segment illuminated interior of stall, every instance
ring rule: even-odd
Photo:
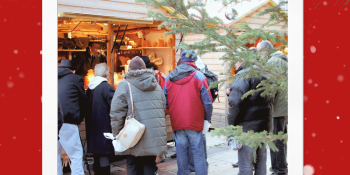
[[[115,40],[113,52],[113,61],[114,71],[111,77],[114,77],[114,87],[116,88],[118,83],[123,80],[123,75],[128,69],[128,60],[132,59],[135,56],[148,56],[151,62],[158,66],[160,72],[163,72],[166,76],[175,67],[173,64],[174,54],[173,47],[175,43],[174,35],[165,36],[166,28],[158,29],[159,22],[152,21],[152,24],[125,22],[92,21],[87,19],[69,18],[59,18],[58,21],[59,53],[58,55],[59,59],[73,59],[78,55],[81,57],[85,57],[86,48],[89,42],[100,43],[99,53],[106,56],[108,51],[106,47],[106,42],[108,45],[108,32],[107,26],[111,24],[114,32],[113,37]],[[72,45],[67,44],[66,40],[70,41],[70,37],[74,40],[75,44],[69,43]],[[60,43],[60,39],[62,39],[65,44]],[[92,76],[89,73],[87,77]],[[107,58],[107,63],[109,59]]]

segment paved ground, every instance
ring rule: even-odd
[[[237,151],[230,150],[228,146],[224,145],[218,146],[214,146],[225,142],[222,138],[215,137],[211,137],[210,132],[207,135],[207,148],[208,156],[207,160],[209,164],[209,170],[208,175],[233,175],[238,174],[238,168],[233,168],[231,163],[236,163],[238,159]],[[161,175],[175,175],[177,172],[177,168],[176,159],[171,159],[170,156],[175,153],[172,147],[175,144],[169,143],[168,149],[168,153],[165,162],[156,165],[159,167],[158,174]],[[126,160],[120,160],[122,161],[113,162],[111,166],[111,175],[127,175],[126,168]],[[267,174],[272,173],[268,171],[271,164],[270,157],[270,153],[268,149],[267,158]],[[70,173],[66,173],[63,175],[70,175]],[[89,172],[84,174],[89,175]],[[194,172],[189,174],[195,174]],[[90,174],[93,175],[94,173]]]

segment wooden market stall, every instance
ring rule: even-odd
[[[105,57],[110,71],[110,78],[108,83],[116,88],[117,84],[124,79],[122,74],[124,74],[126,62],[136,56],[147,56],[158,65],[160,71],[166,75],[175,68],[175,51],[173,48],[180,38],[176,39],[176,35],[171,35],[165,36],[166,28],[158,29],[159,22],[147,17],[147,11],[151,10],[162,13],[168,16],[168,12],[164,9],[155,9],[141,5],[135,4],[134,0],[101,0],[97,1],[87,0],[58,0],[58,64],[61,59],[70,59],[68,60],[82,59],[86,56],[87,48],[89,43],[99,43],[98,52]],[[173,137],[169,114],[166,118],[167,127],[168,141],[172,141]],[[83,122],[78,126],[83,144],[86,140],[85,123]],[[81,75],[88,82],[89,75]]]
[[[257,6],[248,11],[237,19],[229,24],[229,28],[234,29],[238,29],[238,24],[243,23],[247,23],[248,21],[250,27],[254,28],[258,28],[268,21],[270,17],[270,14],[264,15],[258,18],[255,18],[256,14],[263,11],[264,9],[278,5],[272,0],[264,0]],[[228,96],[227,98],[225,91],[225,85],[219,91],[219,96],[220,102],[217,101],[213,103],[214,108],[212,118],[212,124],[211,122],[212,127],[222,127],[227,126],[228,101]],[[227,77],[223,75],[219,75],[221,71],[222,72],[227,72],[229,66],[226,64],[222,67],[223,61],[219,59],[226,53],[222,52],[211,52],[213,53],[208,53],[201,56],[201,58],[205,64],[207,64],[209,70],[218,75],[219,80],[226,79]],[[196,42],[201,41],[206,37],[202,34],[191,34],[184,36],[182,41],[188,44],[193,44]],[[281,29],[282,25],[280,24],[266,28],[266,30],[270,30],[274,29],[280,32],[288,32],[288,29]],[[217,13],[218,9],[212,8],[207,8],[207,13]],[[216,32],[221,35],[225,35],[228,33],[224,30],[220,30]],[[240,35],[245,31],[237,31],[234,35]],[[286,48],[285,53],[289,52]],[[256,46],[257,43],[251,46]],[[224,14],[221,15],[224,16]]]

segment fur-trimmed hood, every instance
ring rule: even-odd
[[[124,78],[139,89],[143,91],[152,91],[156,88],[158,84],[155,78],[155,75],[154,70],[150,69],[142,69],[140,70],[131,70],[124,75]]]

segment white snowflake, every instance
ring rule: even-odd
[[[40,54],[42,55],[42,50],[40,50]]]
[[[316,52],[316,47],[312,45],[310,48],[311,52],[314,53]]]
[[[12,88],[14,85],[15,84],[11,81],[8,81],[7,84],[8,88]]]
[[[336,117],[339,121],[340,117],[339,116]]]
[[[317,85],[319,84],[314,84],[315,87],[319,86]]]
[[[329,100],[326,100],[327,105],[329,102]]]
[[[325,5],[326,7],[327,3],[326,1],[322,3],[324,4],[322,5]]]
[[[313,175],[315,171],[312,165],[305,165],[304,168],[304,175]]]
[[[14,50],[14,54],[18,54],[18,50]]]
[[[316,133],[312,133],[312,137],[315,137],[316,135]]]
[[[309,79],[308,82],[310,85],[312,83],[312,79]]]
[[[344,76],[343,75],[339,75],[337,79],[338,79],[339,82],[342,82],[344,80]]]
[[[20,78],[24,78],[24,73],[22,71],[19,75]]]

